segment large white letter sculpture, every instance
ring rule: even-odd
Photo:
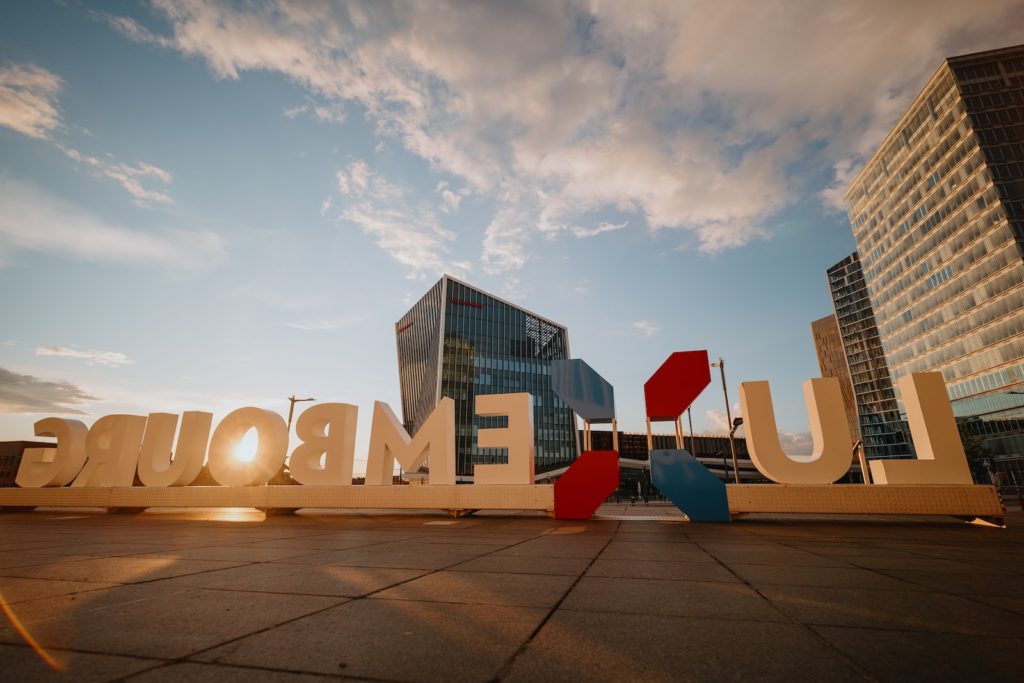
[[[942,374],[938,372],[911,373],[899,379],[898,384],[917,456],[917,460],[874,460],[870,462],[872,480],[877,484],[972,484],[973,482]]]
[[[455,404],[451,398],[443,397],[434,410],[417,432],[415,438],[410,438],[404,427],[387,404],[377,401],[374,406],[365,484],[370,485],[389,485],[393,483],[393,468],[396,460],[406,472],[416,470],[429,458],[429,484],[435,484],[455,485],[455,435],[454,428]]]
[[[88,428],[80,421],[52,417],[37,421],[34,426],[36,436],[51,436],[57,439],[56,448],[29,448],[24,451],[15,481],[17,485],[24,488],[55,487],[64,486],[73,480],[81,470],[86,460],[85,443]]]
[[[508,428],[478,429],[478,448],[506,448],[508,452],[508,464],[478,465],[474,467],[475,485],[509,485],[534,484],[534,451],[533,397],[528,393],[481,395],[476,396],[476,414],[483,417],[508,416]]]
[[[72,483],[72,487],[133,487],[142,441],[147,420],[146,416],[130,415],[109,415],[99,418],[90,428],[85,439],[86,462],[80,473]]]
[[[229,486],[263,485],[279,471],[285,460],[288,446],[288,430],[284,419],[275,412],[254,407],[244,407],[229,413],[217,426],[209,447],[208,464],[210,473],[219,484]],[[255,455],[251,461],[242,461],[237,457],[236,450],[241,440],[250,429],[255,429],[258,435],[258,447]]]
[[[157,487],[186,486],[192,483],[200,473],[209,441],[213,415],[207,412],[190,411],[183,413],[176,448],[172,449],[178,418],[177,414],[151,413],[146,424],[137,470],[139,478],[144,485]]]
[[[301,413],[296,423],[296,434],[302,442],[292,452],[289,462],[291,476],[302,485],[351,485],[354,461],[354,449],[358,410],[357,406],[343,403],[324,403],[312,406]]]
[[[852,441],[845,415],[839,382],[837,378],[816,378],[804,382],[803,387],[814,447],[811,459],[803,462],[792,459],[783,452],[778,436],[775,416],[768,381],[741,382],[740,395],[748,450],[755,467],[766,477],[780,484],[830,484],[842,477],[850,468],[852,457]]]

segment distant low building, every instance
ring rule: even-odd
[[[619,431],[618,435],[620,460],[620,487],[609,499],[628,500],[635,496],[662,499],[661,494],[651,485],[649,477],[649,454],[646,433],[628,433]],[[733,475],[729,438],[723,435],[684,436],[684,448],[693,455],[714,474],[727,483],[733,483]],[[744,438],[736,437],[737,462],[742,483],[762,483],[767,481],[753,465],[750,459]],[[612,450],[612,431],[591,431],[592,450]],[[667,434],[654,434],[652,439],[655,450],[678,448],[675,436]]]
[[[0,487],[16,487],[16,477],[24,451],[28,448],[48,447],[53,448],[57,445],[53,442],[31,441],[9,441],[0,443]]]
[[[821,377],[826,378],[836,378],[839,382],[845,411],[852,441],[855,442],[861,438],[856,401],[850,373],[838,322],[835,315],[830,315],[810,323]]]

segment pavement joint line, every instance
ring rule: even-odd
[[[134,672],[132,676],[138,675],[142,673],[181,662],[197,662],[193,658],[197,655],[222,647],[226,646],[244,639],[279,628],[293,622],[316,615],[329,610],[337,608],[349,603],[371,598],[375,594],[445,570],[476,558],[472,557],[437,569],[426,571],[425,574],[400,581],[383,587],[359,597],[352,598],[333,596],[342,601],[336,604],[330,605],[324,608],[318,609],[302,615],[238,636],[192,652],[177,658],[167,660],[162,664],[151,668],[141,672]],[[507,547],[512,547],[529,541],[539,537],[540,535],[533,538],[529,538]],[[481,557],[492,554],[498,550],[495,550],[478,557]],[[124,677],[116,680],[121,681],[128,680],[128,678]],[[212,663],[221,664],[215,660]],[[299,673],[310,673],[305,671]],[[201,663],[209,663],[211,662],[198,662]]]
[[[597,559],[602,554],[618,533],[618,529],[621,528],[621,522],[616,522],[616,532],[606,541],[602,547],[588,563],[586,567],[581,571],[559,599],[548,611],[538,624],[497,672],[490,683],[496,683],[508,676],[516,660],[527,648],[546,625],[551,618],[561,607],[565,600],[573,591]]]
[[[701,548],[707,553],[713,557],[719,564],[732,574],[741,582],[763,599],[771,609],[778,613],[787,621],[808,634],[824,646],[827,651],[832,653],[854,673],[869,681],[878,682],[878,679],[832,643],[815,630],[811,626],[800,621],[776,605],[763,592],[737,573],[731,567],[708,550]]]
[[[951,593],[903,576],[892,576],[877,568],[854,565],[858,569],[865,570],[877,575],[888,578],[895,578],[906,583],[925,589],[922,593],[927,594],[962,598],[976,605],[988,608],[995,608],[1015,616],[1021,616],[1020,612],[1004,606],[977,600],[973,594],[967,594]],[[873,589],[866,590],[899,592],[895,589]],[[925,559],[942,559],[938,558],[928,557]],[[812,551],[805,551],[817,555]],[[850,589],[859,587],[846,587]]]

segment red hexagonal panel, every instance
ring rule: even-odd
[[[674,352],[666,360],[652,375],[644,385],[645,398],[647,417],[653,420],[676,420],[711,382],[710,368],[707,350],[692,351]]]
[[[618,451],[585,451],[581,455],[554,484],[554,515],[556,519],[589,519],[597,509],[619,485]]]

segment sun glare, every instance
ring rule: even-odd
[[[258,446],[258,434],[255,429],[250,429],[241,439],[235,449],[235,458],[240,461],[245,462],[251,462],[255,458]]]

